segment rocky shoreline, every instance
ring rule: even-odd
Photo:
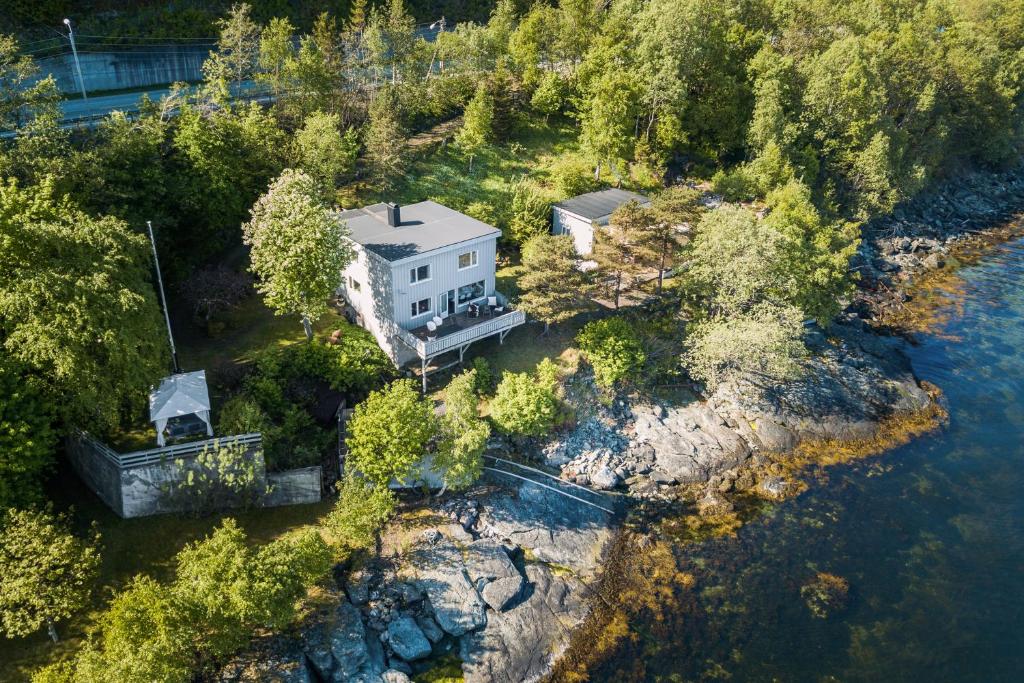
[[[808,344],[814,353],[801,380],[766,387],[750,380],[722,386],[705,400],[683,389],[667,400],[621,395],[604,405],[587,373],[577,373],[566,389],[578,417],[576,427],[538,448],[537,461],[576,485],[622,493],[642,507],[713,519],[730,517],[737,494],[782,499],[801,490],[791,454],[818,444],[872,443],[884,447],[893,420],[939,415],[932,392],[918,383],[903,349],[908,340],[886,325],[908,299],[907,287],[925,274],[951,267],[966,244],[1003,226],[1024,204],[1024,167],[1000,174],[972,173],[942,184],[865,227],[863,243],[852,265],[860,275],[858,294],[829,331],[808,330]],[[353,571],[340,571],[338,584],[292,633],[262,637],[254,650],[223,668],[216,681],[354,681],[398,683],[441,663],[471,682],[535,681],[544,678],[592,608],[599,566],[616,533],[608,516],[535,485],[483,487],[446,499],[435,514],[405,515],[380,553]],[[494,452],[513,451],[511,443],[495,440]]]

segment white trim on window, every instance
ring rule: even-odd
[[[429,263],[410,268],[410,285],[414,285],[430,281],[432,278],[432,270]],[[419,271],[426,268],[426,277],[420,276]]]
[[[432,313],[432,297],[428,297],[417,301],[411,302],[411,318],[421,317]],[[416,312],[420,310],[420,304],[422,304],[426,301],[426,310]]]
[[[470,269],[479,265],[479,251],[475,249],[458,254],[457,259],[457,266],[459,271]],[[468,255],[470,258],[470,264],[465,266],[460,265],[462,257]]]

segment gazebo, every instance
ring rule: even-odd
[[[212,436],[213,431],[210,419],[210,402],[205,374],[203,370],[193,372],[176,374],[162,379],[158,388],[152,391],[149,398],[150,412],[150,419],[154,424],[157,434],[158,446],[165,446],[166,437],[164,433],[171,419],[176,423],[188,423],[189,416],[196,416],[193,420],[204,423],[207,435]]]

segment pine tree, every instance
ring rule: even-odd
[[[609,224],[595,229],[594,239],[593,258],[597,263],[599,272],[607,279],[613,298],[615,309],[619,308],[621,294],[623,290],[633,288],[639,284],[643,273],[647,271],[647,265],[653,258],[649,243],[645,242],[645,234],[651,223],[651,215],[635,201],[631,201],[619,207],[612,215]]]
[[[397,176],[401,173],[405,152],[406,133],[401,120],[400,100],[392,87],[383,87],[377,93],[369,108],[369,118],[364,141],[374,180],[384,189],[392,187]]]
[[[522,292],[518,305],[520,309],[545,324],[544,335],[549,331],[550,325],[565,321],[589,308],[592,288],[589,276],[579,269],[579,261],[571,237],[565,235],[555,236],[544,234],[531,238],[523,248],[523,264],[525,271],[518,284]]]
[[[466,107],[463,124],[456,136],[456,144],[463,152],[469,156],[469,171],[472,172],[473,162],[475,156],[493,137],[494,101],[484,83],[480,83],[474,96]]]
[[[703,209],[699,202],[700,195],[698,191],[684,186],[674,186],[663,191],[653,198],[648,212],[649,220],[641,228],[641,237],[648,266],[658,271],[658,294],[662,292],[665,269],[672,259],[683,247],[686,234],[699,219]]]

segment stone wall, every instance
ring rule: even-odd
[[[120,516],[122,507],[120,468],[111,458],[114,454],[102,444],[83,434],[77,437],[68,438],[66,445],[66,452],[73,469],[89,488],[106,504]]]

